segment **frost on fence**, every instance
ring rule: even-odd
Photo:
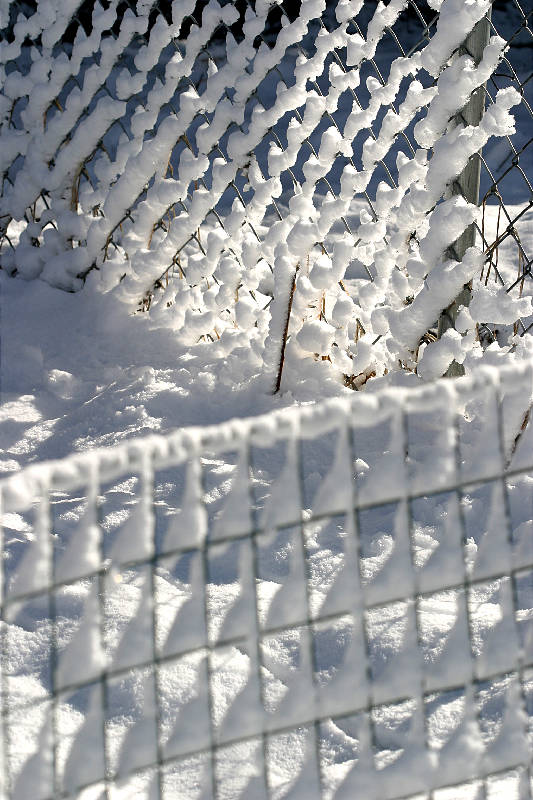
[[[531,425],[523,430],[525,399],[533,396],[533,371],[530,367],[434,385],[428,389],[360,396],[207,429],[191,429],[30,468],[1,483],[5,558],[2,604],[2,797],[38,800],[57,798],[279,798],[369,800],[454,797],[532,798],[530,720],[533,710],[533,550]]]
[[[3,179],[0,213],[3,224],[2,264],[26,279],[36,277],[72,290],[86,280],[135,306],[150,307],[154,319],[173,326],[185,344],[212,340],[222,358],[245,343],[275,377],[282,354],[298,370],[331,371],[352,378],[416,364],[420,339],[463,285],[482,271],[482,253],[472,250],[459,265],[445,255],[449,247],[479,212],[447,191],[468,161],[489,139],[513,133],[511,110],[522,98],[511,85],[496,92],[480,126],[449,126],[475,89],[485,84],[501,60],[506,41],[493,35],[479,66],[457,49],[490,7],[490,0],[431,0],[428,5],[410,0],[392,0],[386,5],[368,0],[304,0],[297,17],[264,0],[248,5],[239,23],[235,4],[211,1],[200,11],[191,0],[160,4],[143,1],[125,10],[114,0],[104,8],[97,2],[84,28],[77,19],[78,0],[45,3],[26,19],[17,0],[6,11],[6,39],[1,50],[0,151]],[[444,343],[428,346],[420,372],[426,378],[442,373],[445,359],[461,359],[474,342],[477,322],[487,323],[487,298],[461,321],[463,338],[451,332]],[[530,299],[503,298],[503,289],[492,302],[506,301],[506,319],[531,314]]]

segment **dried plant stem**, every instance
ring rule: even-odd
[[[81,175],[85,165],[85,162],[82,162],[78,167],[74,173],[71,191],[70,207],[72,211],[77,211],[79,200],[79,186],[81,178]]]
[[[282,339],[279,364],[274,391],[273,394],[278,393],[280,389],[285,356],[285,352],[293,300],[297,273],[300,265],[298,263],[292,279],[288,302],[286,318]]]
[[[530,405],[525,414],[519,431],[514,440],[510,455],[507,461],[506,465],[506,469],[509,467],[515,454],[521,439],[528,426],[530,420],[531,414],[532,406]]]

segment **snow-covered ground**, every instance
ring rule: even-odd
[[[1,450],[0,470],[7,474],[35,461],[61,457],[90,447],[107,445],[148,432],[164,433],[179,426],[215,424],[233,417],[250,416],[293,403],[317,400],[328,396],[352,392],[324,374],[322,383],[286,378],[291,391],[273,397],[261,371],[262,365],[257,346],[251,348],[249,336],[243,332],[236,335],[226,359],[217,343],[201,344],[191,347],[177,344],[174,329],[154,323],[146,313],[131,314],[128,307],[86,286],[81,293],[64,293],[42,282],[13,280],[0,270],[1,322],[0,444]],[[519,261],[516,242],[509,236],[500,247],[498,269],[508,286],[516,280]],[[522,216],[516,226],[526,252],[533,252],[533,209]],[[486,205],[485,234],[489,241],[495,240],[498,221],[497,205]],[[522,296],[533,296],[533,279],[525,277]],[[393,376],[398,383],[417,383],[415,374]],[[381,387],[386,380],[371,381],[366,390]],[[517,216],[522,206],[507,206],[512,217]],[[494,270],[488,284],[497,283]],[[500,219],[500,232],[503,227],[503,214]]]
[[[159,314],[131,313],[131,307],[97,289],[94,272],[81,292],[69,294],[40,281],[13,280],[0,270],[0,473],[6,477],[32,464],[185,426],[203,426],[353,393],[328,368],[284,374],[283,393],[273,396],[262,358],[265,328],[237,329],[219,342],[186,344],[164,302]],[[153,727],[154,670],[127,667],[153,657],[146,600],[151,570],[147,567],[111,570],[106,577],[105,644],[112,665],[125,671],[108,682],[105,703],[99,683],[65,693],[56,707],[57,764],[64,790],[73,794],[81,773],[89,783],[103,773],[101,707],[107,706],[108,768],[112,773],[138,769],[140,774],[110,788],[112,800],[157,797],[157,779],[151,765],[157,760]],[[334,456],[336,438],[327,436],[304,444],[301,507],[306,510],[303,540],[295,526],[259,537],[257,596],[259,623],[285,625],[333,607],[337,616],[319,629],[315,667],[319,683],[334,680],[355,635],[357,615],[341,614],[333,589],[347,562],[350,521],[340,514],[312,520],[309,512],[326,481]],[[11,605],[4,648],[9,702],[10,767],[16,800],[37,800],[49,796],[50,766],[46,759],[50,743],[50,657],[54,637],[61,653],[73,639],[81,618],[97,618],[97,578],[74,581],[55,593],[55,629],[51,627],[48,596]],[[320,751],[324,800],[332,799],[351,769],[364,757],[366,714],[354,713],[317,723],[223,747],[214,757],[219,800],[265,800],[259,781],[265,752],[268,765],[270,797],[316,800],[315,752]],[[509,580],[483,580],[470,591],[468,623],[473,652],[458,664],[447,689],[426,698],[427,737],[432,747],[450,746],[447,784],[460,783],[468,774],[472,727],[477,723],[495,770],[502,750],[491,746],[508,723],[504,718],[514,679],[503,667],[501,677],[477,685],[475,717],[462,740],[460,726],[469,701],[462,688],[467,678],[458,669],[476,658],[482,664],[486,645],[496,665],[512,655],[512,635],[497,639],[498,623],[508,620]],[[500,481],[467,487],[461,500],[465,539],[462,544],[454,493],[416,500],[410,507],[414,561],[421,571],[448,538],[456,538],[456,571],[471,567],[511,520],[513,542],[525,564],[533,565],[531,473],[508,479],[508,518]],[[188,640],[190,649],[201,645],[203,620],[197,600],[205,584],[211,638],[243,624],[238,605],[248,583],[246,544],[232,543],[210,550],[207,581],[199,552],[161,559],[154,577],[159,606],[156,646]],[[382,456],[391,451],[386,424],[368,424],[358,437],[356,469],[363,489],[385,483],[382,504],[359,513],[362,583],[387,579],[391,588],[402,576],[397,557],[398,515],[406,510],[393,500],[394,473],[383,472]],[[202,748],[202,719],[189,708],[196,725],[188,726],[178,714],[201,693],[205,656],[196,651],[161,664],[158,675],[163,756],[183,754]],[[264,705],[270,709],[282,701],[292,676],[294,696],[305,661],[305,630],[301,626],[268,634],[263,641]],[[465,619],[462,587],[430,593],[419,600],[420,646],[431,663],[436,662]],[[413,604],[396,599],[367,612],[368,659],[375,683],[402,651]],[[379,768],[393,765],[404,756],[415,708],[412,700],[392,704],[380,701],[378,691],[371,735]],[[223,725],[225,712],[248,681],[254,657],[245,649],[229,644],[212,659],[212,715],[215,726]],[[100,511],[106,557],[139,506],[139,476],[126,473],[100,487]],[[179,760],[163,769],[164,796],[186,800],[211,798],[211,755],[205,752]],[[206,505],[210,522],[219,517],[239,468],[236,453],[206,454],[202,462]],[[522,800],[529,795],[515,773],[435,791],[431,800]],[[84,489],[52,497],[52,531],[57,564],[85,517]],[[159,470],[153,493],[157,542],[162,542],[182,501],[183,469]],[[427,464],[428,481],[433,480],[445,445],[439,420],[422,413],[412,422],[410,458]],[[286,458],[283,446],[254,452],[252,490],[256,516],[267,505]],[[4,517],[7,584],[35,540],[33,518],[25,512],[9,511]],[[527,663],[532,662],[533,576],[528,565],[514,582],[519,637]],[[467,457],[488,438],[497,443],[496,430],[474,404],[465,414],[464,446]],[[499,248],[498,268],[507,286],[514,282],[519,265],[517,246],[509,236]],[[399,372],[371,380],[364,391],[378,394],[383,387],[419,385],[417,374]],[[479,347],[464,362],[469,374],[483,361],[490,366],[514,359],[494,346],[482,355]],[[519,215],[525,190],[515,171],[504,186],[511,219]],[[531,209],[518,220],[517,231],[527,254],[533,252],[533,213]],[[354,258],[346,274],[346,285],[355,297],[367,279],[362,264]],[[488,202],[483,226],[489,243],[497,237],[498,210]],[[298,48],[289,47],[278,74],[292,84]],[[504,139],[484,150],[489,164],[509,159]],[[513,410],[515,434],[523,421],[532,397],[525,393]],[[276,100],[276,79],[261,85],[261,100],[268,109]],[[345,217],[355,231],[365,201],[355,198]],[[533,713],[533,679],[528,672],[522,676],[527,712]],[[346,93],[334,114],[341,128],[352,106]],[[266,136],[256,149],[258,162],[267,168],[270,142]],[[303,542],[307,555],[307,576],[292,563]],[[336,221],[327,235],[328,248],[341,238],[342,225]],[[391,59],[391,46],[377,52],[377,65],[384,70]],[[517,123],[522,144],[529,120],[520,106]],[[341,172],[338,162],[327,175],[337,191]],[[506,343],[513,327],[499,324],[498,341]],[[277,205],[288,214],[292,183]],[[303,179],[304,156],[300,153],[293,169],[299,180]],[[532,147],[522,155],[522,167],[530,174]],[[533,282],[527,276],[521,295],[533,297]],[[84,800],[103,796],[99,785],[83,794]],[[319,149],[322,127],[311,134],[312,145]],[[223,216],[231,212],[225,195],[218,206]],[[71,668],[82,668],[82,644]],[[286,119],[273,131],[284,140]],[[88,732],[70,747],[85,723]],[[33,767],[20,768],[35,753]],[[9,229],[16,245],[17,222]],[[375,194],[377,179],[373,178],[368,191]],[[394,170],[395,151],[386,162]],[[387,796],[403,792],[399,784]]]

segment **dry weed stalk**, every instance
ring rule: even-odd
[[[522,423],[513,443],[509,457],[506,464],[506,469],[509,467],[515,454],[519,444],[528,426],[530,419],[531,415],[532,405],[530,405],[527,410],[523,418]]]
[[[277,394],[280,389],[285,356],[285,352],[287,340],[291,313],[294,295],[297,274],[300,266],[299,262],[297,265],[292,279],[288,302],[286,318],[282,338],[280,354],[280,358],[276,380],[275,386],[273,394]]]

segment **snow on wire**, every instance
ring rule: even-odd
[[[289,380],[311,370],[345,376],[347,382],[397,369],[415,369],[426,379],[439,376],[453,358],[460,363],[480,337],[496,338],[494,324],[525,332],[533,319],[531,301],[522,285],[531,268],[529,246],[520,241],[519,229],[532,205],[529,192],[525,209],[506,212],[497,179],[520,172],[531,193],[526,144],[515,145],[512,109],[531,110],[526,94],[531,84],[511,63],[532,16],[512,0],[511,28],[500,33],[495,4],[489,43],[478,65],[459,49],[466,36],[491,8],[491,0],[392,0],[387,4],[358,0],[306,0],[296,15],[277,2],[246,3],[241,19],[234,3],[153,2],[85,4],[93,13],[82,25],[79,0],[41,2],[35,11],[15,0],[4,11],[5,40],[1,51],[0,130],[2,266],[10,271],[74,291],[86,282],[150,313],[156,322],[174,327],[184,345],[210,340],[223,359],[243,345],[251,349],[275,381],[282,360]],[[485,156],[483,173],[493,177],[487,197],[503,204],[504,214],[493,235],[474,204],[449,195],[454,182],[479,149],[500,137],[510,141],[512,164],[500,173]],[[465,283],[482,274],[485,249],[497,284],[474,281],[474,303],[441,342],[420,341]],[[487,109],[479,125],[463,124],[458,116],[477,88],[486,87]],[[478,224],[480,249],[471,249],[458,261],[448,257],[449,247],[472,222]],[[511,280],[497,257],[511,237],[518,242],[520,275]]]
[[[454,797],[532,797],[530,722],[533,712],[533,603],[532,432],[527,410],[533,397],[533,364],[522,365],[418,388],[360,394],[212,427],[180,430],[29,467],[0,483],[5,531],[2,606],[2,795],[6,798],[244,798],[345,798],[365,800],[450,797],[438,791],[448,786]],[[21,550],[19,538],[6,532],[30,519],[32,540]]]
[[[500,20],[493,14],[490,24],[490,35],[503,35],[508,46],[501,63],[484,88],[486,102],[492,104],[497,91],[505,85],[513,85],[521,94],[520,106],[515,112],[517,136],[505,138],[507,153],[503,159],[494,152],[483,152],[476,155],[480,162],[481,174],[479,201],[482,207],[482,218],[475,224],[486,261],[482,277],[487,283],[492,272],[496,283],[504,287],[508,295],[524,284],[524,278],[530,279],[533,260],[533,246],[530,240],[524,236],[533,208],[533,140],[528,133],[533,121],[532,97],[527,88],[533,78],[533,61],[531,55],[533,47],[533,8],[524,6],[517,0],[512,0],[504,6],[510,23],[507,32],[499,30]],[[506,241],[515,251],[515,264],[517,275],[507,275],[499,269],[499,256],[501,247]],[[531,330],[531,322],[518,319],[515,328],[521,335]],[[493,211],[492,226],[487,225],[489,204],[496,200],[497,214]],[[494,340],[494,329],[483,325],[482,330],[490,341]]]

